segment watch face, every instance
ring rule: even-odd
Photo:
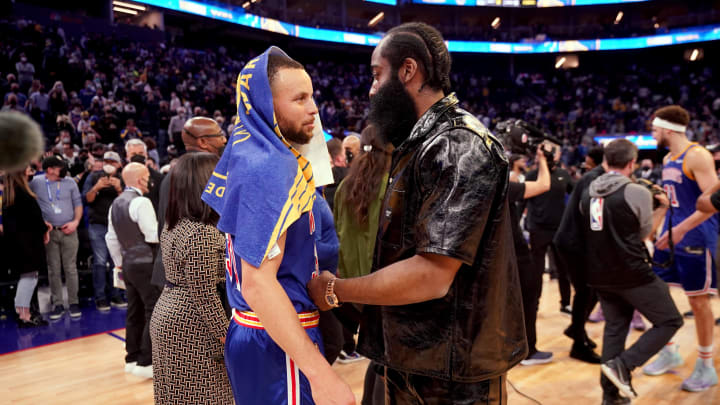
[[[328,295],[325,297],[328,304],[328,305],[332,306],[336,306],[337,304],[337,299],[335,295],[334,294],[332,295]]]

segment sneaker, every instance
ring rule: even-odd
[[[712,386],[718,384],[718,377],[714,367],[708,367],[704,365],[702,359],[697,359],[695,367],[690,377],[683,382],[682,387],[683,390],[693,392],[698,392],[707,390]]]
[[[601,358],[589,345],[577,344],[573,344],[572,348],[570,352],[570,357],[587,363],[594,364],[601,364]]]
[[[106,312],[110,311],[110,306],[107,301],[108,300],[102,299],[98,299],[100,300],[96,300],[95,304],[97,310],[102,312]]]
[[[111,303],[112,307],[119,308],[127,308],[127,304],[128,305],[126,301],[120,297],[112,297],[111,300],[110,305]]]
[[[82,313],[78,304],[71,304],[69,307],[70,318],[77,318],[81,317]]]
[[[571,316],[572,314],[572,307],[569,305],[564,305],[566,306],[561,306],[560,311],[562,313],[566,315]]]
[[[637,394],[631,384],[631,374],[620,358],[612,359],[602,364],[601,369],[602,373],[628,398],[637,398]]]
[[[585,336],[584,337],[584,343],[592,349],[593,349],[597,348],[597,344],[591,339],[588,336],[586,331],[584,331]],[[564,334],[569,338],[575,341],[576,340],[576,336],[573,330],[572,329],[572,325],[570,325],[564,330]]]
[[[347,364],[359,361],[363,359],[364,359],[364,357],[354,351],[352,353],[348,354],[343,350],[342,349],[338,356],[337,361],[338,363],[343,364]]]
[[[532,365],[545,364],[553,361],[553,352],[547,352],[537,351],[525,359],[521,361],[521,364],[527,366]]]
[[[631,324],[632,329],[633,329],[637,331],[645,331],[647,328],[645,323],[641,315],[638,311],[635,311],[632,319]]]
[[[132,368],[131,374],[139,377],[151,379],[153,378],[153,369],[152,365],[144,366],[134,365],[136,366]]]
[[[137,362],[128,362],[127,364],[126,362],[124,369],[125,373],[132,373],[137,364]]]
[[[52,320],[57,320],[61,318],[64,314],[65,312],[64,307],[60,305],[56,305],[49,315],[49,319]]]
[[[643,368],[643,373],[647,375],[654,376],[661,375],[676,367],[683,365],[683,360],[679,353],[680,352],[670,350],[663,348],[656,360],[649,364]]]
[[[601,307],[599,305],[596,310],[588,317],[588,321],[594,323],[604,322],[605,320],[603,312]]]
[[[603,396],[603,400],[602,405],[622,405],[631,404],[631,400],[628,398],[622,397],[618,395],[618,396],[613,397],[609,397]]]

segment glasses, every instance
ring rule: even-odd
[[[190,135],[192,137],[197,139],[202,138],[208,138],[221,137],[225,137],[224,133],[221,131],[215,134],[211,134],[198,136],[194,135],[193,133],[186,129],[183,130]]]

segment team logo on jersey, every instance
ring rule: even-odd
[[[590,226],[592,231],[603,231],[603,212],[604,198],[592,198],[590,204]]]
[[[662,181],[671,181],[680,184],[682,184],[683,177],[683,173],[681,169],[674,167],[665,167],[662,172]]]

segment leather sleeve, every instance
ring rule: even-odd
[[[485,138],[465,129],[456,128],[437,136],[424,150],[417,162],[415,173],[421,200],[415,228],[416,251],[444,255],[458,259],[469,265],[474,262],[496,194],[501,183],[501,171],[507,177],[507,165],[500,165]]]

